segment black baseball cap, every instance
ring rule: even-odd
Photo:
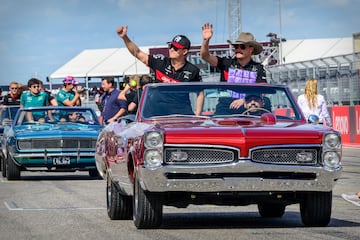
[[[262,101],[263,99],[261,95],[259,94],[260,95],[256,94],[249,94],[251,95],[246,95],[245,98],[245,102],[249,102],[253,99],[257,101]]]
[[[182,49],[190,49],[191,43],[190,41],[186,36],[182,35],[176,35],[172,40],[171,42],[168,42],[168,44],[172,44],[173,45],[177,48]]]

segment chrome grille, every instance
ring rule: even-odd
[[[229,163],[235,161],[236,151],[232,150],[224,149],[220,149],[198,148],[166,148],[164,151],[164,162],[167,164],[212,164]],[[186,155],[186,159],[182,160],[178,160],[174,159],[173,155],[179,155],[177,154],[182,153]]]
[[[287,164],[294,165],[317,165],[318,151],[317,149],[259,149],[251,152],[251,157],[252,161],[260,163],[280,164],[289,165]],[[297,159],[297,155],[305,152],[307,153],[311,153],[313,157],[311,161],[301,162],[300,163]]]
[[[18,146],[20,150],[26,150],[35,149],[39,150],[44,149],[61,149],[65,150],[68,149],[86,148],[90,149],[94,149],[96,144],[96,139],[27,139],[25,140],[19,140],[18,142]]]

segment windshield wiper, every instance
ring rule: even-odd
[[[259,116],[255,115],[238,114],[237,114],[229,114],[225,115],[213,115],[212,118],[226,118],[239,117],[254,118],[259,118]]]
[[[207,116],[199,116],[193,115],[177,114],[171,114],[167,115],[163,115],[155,116],[150,117],[150,119],[159,118],[175,118],[179,117],[188,118],[195,118],[208,119],[211,117]]]

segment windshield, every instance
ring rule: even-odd
[[[99,123],[95,113],[91,109],[85,108],[72,108],[68,107],[56,108],[58,107],[51,108],[36,108],[22,109],[20,110],[16,120],[16,125],[41,124],[78,124],[95,125],[99,125]]]
[[[7,106],[3,105],[1,106],[0,107],[0,121],[1,119],[0,125],[6,125],[6,124],[11,122],[14,119],[17,112],[19,108],[19,106],[17,105],[11,106]]]
[[[273,86],[266,84],[258,84],[246,85],[224,83],[214,84],[207,84],[149,84],[145,93],[142,109],[140,114],[143,118],[180,117],[198,116],[219,117],[255,117],[260,116],[264,113],[272,113],[276,115],[277,119],[300,120],[301,114],[289,90],[283,86]]]

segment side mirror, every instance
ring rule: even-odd
[[[314,124],[318,124],[319,122],[319,117],[317,115],[313,114],[311,114],[308,119],[308,123]]]

